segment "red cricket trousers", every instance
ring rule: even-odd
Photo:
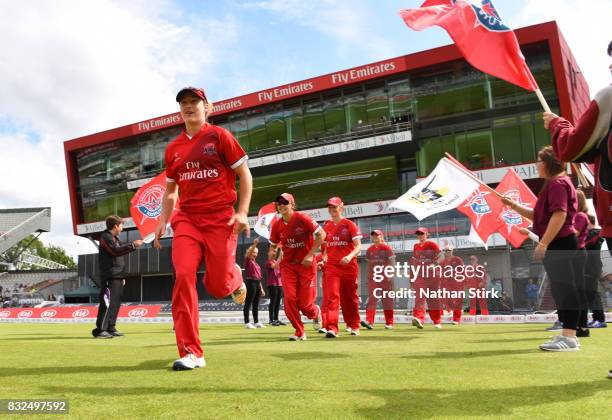
[[[238,235],[233,234],[233,226],[226,226],[234,210],[230,207],[214,213],[194,214],[177,213],[172,220],[174,235],[172,242],[172,259],[176,277],[172,297],[172,311],[177,345],[180,357],[191,353],[198,357],[204,356],[199,336],[199,319],[198,296],[196,286],[196,273],[204,258],[205,266],[204,285],[209,293],[216,298],[225,298],[241,286],[243,279],[240,271],[235,264],[235,253]]]
[[[317,292],[317,285],[316,266],[314,265],[307,267],[301,264],[292,264],[282,262],[280,268],[284,291],[284,309],[285,313],[295,330],[295,335],[299,337],[304,335],[304,327],[301,318],[300,312],[310,319],[314,319],[320,315],[320,310],[315,304]]]
[[[383,311],[386,325],[394,325],[394,299],[382,294],[382,292],[391,291],[393,290],[393,279],[387,278],[380,282],[375,282],[371,277],[368,282],[368,299],[366,307],[366,319],[368,323],[374,325],[376,312],[379,299],[377,296],[384,296],[379,300],[382,300]]]
[[[478,291],[480,291],[482,297],[479,298],[475,297],[470,297],[470,315],[476,315],[477,311],[477,301],[480,306],[481,315],[489,315],[487,300],[484,294],[485,289],[479,285],[480,281],[468,281],[468,289],[466,293],[470,296],[470,292],[475,293]]]
[[[358,285],[358,269],[356,265],[328,264],[325,269],[325,280],[323,283],[323,291],[324,301],[323,306],[325,310],[324,319],[324,327],[338,334],[339,309],[342,305],[342,311],[344,316],[344,320],[347,326],[352,329],[359,329],[360,322],[359,309],[359,303],[357,291]]]
[[[426,291],[430,292],[439,290],[439,280],[435,278],[426,278],[418,277],[413,284],[413,289],[416,293],[415,300],[415,305],[413,311],[413,317],[418,318],[423,324],[425,320],[425,307],[427,303],[427,311],[431,319],[434,324],[440,324],[442,312],[441,299],[434,297],[427,297]]]
[[[456,298],[451,298],[447,299],[447,308],[452,311],[453,317],[453,322],[461,322],[462,315],[463,303],[464,300],[461,296]],[[460,296],[462,295],[458,293],[463,291],[463,282],[459,282],[452,279],[445,279],[446,289],[450,292],[456,292]]]

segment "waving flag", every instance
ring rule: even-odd
[[[270,237],[271,227],[275,217],[277,213],[275,203],[269,203],[261,208],[258,213],[258,218],[255,224],[254,229],[257,234],[267,239],[271,238]]]
[[[526,64],[514,32],[503,23],[491,0],[483,0],[480,7],[473,4],[467,0],[426,0],[419,9],[409,9],[401,10],[400,15],[408,26],[417,32],[435,25],[445,28],[467,61],[476,68],[484,72],[531,91],[538,91],[538,86]]]
[[[154,233],[159,223],[159,218],[162,211],[162,202],[164,194],[166,190],[166,173],[164,171],[144,185],[138,190],[131,200],[130,212],[133,220],[141,235],[144,241],[148,243],[154,239]],[[179,208],[177,199],[174,211],[170,219]]]
[[[427,178],[412,187],[404,194],[389,205],[391,207],[412,213],[419,221],[433,214],[456,208],[460,204],[466,200],[480,185],[478,181],[471,177],[446,158],[442,158],[434,169]]]
[[[457,207],[457,210],[463,213],[470,219],[474,233],[478,235],[485,245],[490,235],[496,232],[499,227],[499,216],[503,208],[503,204],[499,198],[492,192],[481,184],[478,189],[473,192],[466,200]]]
[[[513,200],[526,207],[534,208],[537,199],[531,190],[520,177],[514,169],[509,169],[504,177],[496,189],[500,194]],[[526,228],[532,223],[507,206],[503,206],[498,223],[498,230],[501,235],[505,237],[512,246],[516,248],[520,247],[527,237],[518,231],[519,228]]]

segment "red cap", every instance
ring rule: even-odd
[[[377,235],[381,237],[383,237],[384,236],[382,231],[380,230],[373,230],[371,233],[371,235]]]
[[[328,200],[327,205],[336,206],[336,207],[339,206],[343,205],[343,203],[340,197],[332,197]]]
[[[415,232],[415,234],[420,232],[421,233],[428,234],[429,232],[427,228],[425,227],[419,227]]]
[[[179,102],[181,101],[182,97],[185,93],[190,92],[194,94],[201,99],[206,103],[208,103],[208,102],[207,98],[203,89],[189,86],[190,87],[185,87],[181,89],[178,93],[176,97],[176,101]]]
[[[295,204],[295,200],[292,194],[288,193],[282,193],[282,194],[277,197],[276,196],[275,203],[279,201],[280,198],[282,198],[290,203],[291,203]]]

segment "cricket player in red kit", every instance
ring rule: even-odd
[[[206,123],[206,117],[213,109],[202,89],[188,87],[181,90],[176,97],[186,129],[166,147],[165,162],[167,178],[166,190],[163,197],[162,210],[154,244],[157,249],[161,248],[160,239],[164,234],[178,196],[180,195],[181,209],[171,220],[174,233],[172,244],[172,259],[176,277],[172,299],[172,312],[179,355],[173,366],[173,370],[187,370],[205,366],[199,335],[199,317],[196,273],[204,258],[206,269],[203,282],[209,293],[218,299],[231,295],[235,302],[242,304],[246,295],[241,273],[234,261],[238,234],[244,230],[249,233],[247,214],[252,191],[252,178],[246,162],[247,156],[232,134],[223,128]],[[234,213],[234,205],[237,199],[235,184],[237,175],[240,180],[240,198],[238,209]]]
[[[444,258],[440,263],[443,275],[446,271],[451,271],[446,267],[451,267],[453,275],[448,277],[443,276],[441,284],[448,292],[463,292],[464,288],[464,280],[457,280],[462,277],[454,275],[457,267],[465,265],[460,257],[453,255],[453,248],[449,245],[444,246]],[[450,298],[446,299],[446,307],[452,311],[454,325],[459,325],[461,321],[463,304],[463,298],[458,297],[456,298]]]
[[[438,246],[435,242],[428,240],[428,228],[419,227],[416,231],[418,241],[414,246],[413,251],[412,264],[418,267],[420,271],[413,283],[413,289],[416,293],[415,304],[413,311],[413,325],[420,329],[423,328],[425,317],[425,305],[427,302],[428,312],[435,328],[441,328],[441,316],[442,312],[440,299],[436,298],[427,298],[424,294],[425,290],[430,292],[439,290],[439,279],[432,270],[434,264],[436,264],[440,255],[440,250]]]
[[[476,315],[477,311],[477,300],[480,307],[481,315],[489,315],[485,290],[487,279],[487,275],[485,267],[479,264],[477,256],[471,254],[470,259],[470,265],[477,269],[473,269],[473,275],[469,276],[466,281],[468,290],[467,293],[469,297],[471,293],[475,293],[480,290],[480,297],[470,297],[470,311],[470,315]]]
[[[292,341],[306,340],[306,336],[301,318],[300,312],[313,321],[313,326],[316,332],[321,328],[321,308],[315,304],[317,289],[316,263],[313,262],[315,254],[325,239],[325,231],[308,215],[295,211],[295,199],[290,193],[284,193],[276,198],[275,202],[281,218],[272,225],[270,240],[271,248],[275,249],[280,245],[283,250],[283,258],[280,265],[281,276],[283,280],[284,292],[284,309],[287,317],[295,329],[295,334],[288,338]]]
[[[341,304],[345,322],[350,331],[350,335],[359,335],[360,318],[359,313],[359,301],[357,292],[358,286],[358,266],[356,256],[361,252],[361,233],[355,223],[343,217],[344,204],[339,197],[333,197],[328,200],[327,205],[331,218],[325,223],[323,228],[326,234],[325,251],[325,275],[323,285],[325,315],[326,338],[336,338],[338,333],[339,308]]]
[[[395,255],[391,247],[384,242],[383,232],[380,230],[373,230],[371,234],[372,245],[369,246],[366,253],[368,280],[368,299],[366,307],[366,320],[360,324],[368,329],[372,329],[375,322],[375,317],[379,296],[375,289],[380,289],[380,293],[394,290],[393,277],[388,277],[384,275],[384,266],[395,266]],[[385,329],[392,329],[394,324],[394,299],[384,294],[382,300],[383,311],[385,319]],[[374,272],[377,267],[382,267],[381,273],[377,274],[383,278],[379,281],[375,280]]]

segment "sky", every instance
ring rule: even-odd
[[[52,232],[41,235],[42,242],[63,246],[71,256],[97,251],[88,240],[73,235],[63,148],[63,141],[178,111],[174,96],[183,85],[203,86],[212,102],[271,87],[452,43],[447,34],[439,27],[420,32],[410,31],[398,16],[398,9],[418,7],[422,1],[404,0],[146,0],[115,1],[107,0],[40,0],[33,2],[0,1],[0,202],[0,208],[39,207],[51,206],[52,210]],[[496,0],[496,5],[505,23],[513,29],[556,19],[593,93],[611,81],[605,49],[612,38],[612,0]]]

